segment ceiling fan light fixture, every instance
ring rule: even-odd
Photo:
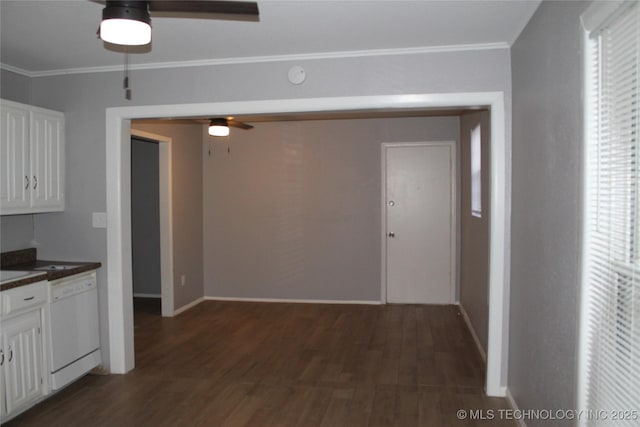
[[[151,20],[148,9],[148,5],[146,1],[107,1],[107,5],[103,10],[102,17],[102,21],[100,25],[100,38],[106,42],[121,45],[136,46],[149,44],[151,41]]]
[[[221,137],[228,136],[230,132],[228,124],[226,119],[211,119],[208,130],[208,134],[212,136],[217,136]]]

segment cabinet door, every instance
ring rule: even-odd
[[[6,360],[5,356],[4,345],[4,335],[0,333],[0,420],[2,420],[6,417],[5,383],[4,376],[5,378],[4,370]]]
[[[0,108],[1,114],[0,133],[0,214],[7,214],[22,211],[30,206],[30,198],[29,143],[29,130],[28,126],[29,114],[28,110],[15,105],[3,102]]]
[[[41,329],[41,310],[35,310],[3,321],[5,360],[5,381],[7,413],[10,414],[36,400],[43,394],[43,367]]]
[[[47,112],[40,110],[31,112],[30,139],[31,192],[31,206],[37,210],[44,209],[48,211],[64,210],[64,119],[62,115],[54,112]]]

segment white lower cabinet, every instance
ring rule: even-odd
[[[2,292],[2,331],[0,335],[0,392],[1,422],[11,418],[31,406],[48,393],[47,361],[44,349],[46,341],[43,332],[43,323],[46,298],[42,300],[42,295],[46,295],[46,281],[12,290]]]
[[[39,309],[17,316],[3,322],[3,347],[7,353],[4,370],[5,374],[5,384],[7,413],[10,414],[26,406],[43,395],[44,374],[42,365],[43,353],[41,326],[41,318]]]
[[[5,362],[4,345],[4,335],[0,329],[0,422],[6,418],[6,412],[5,385],[5,381],[4,366]]]

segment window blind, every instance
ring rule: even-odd
[[[640,125],[639,103],[640,95],[640,29],[640,8],[637,2],[628,3],[587,39],[587,93],[585,190],[583,302],[579,389],[581,409],[604,412],[590,412],[581,417],[581,425],[640,425],[640,174],[638,132]],[[624,419],[625,411],[635,411],[637,417]]]

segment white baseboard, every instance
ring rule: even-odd
[[[471,334],[483,360],[486,365],[487,359],[486,353],[478,337],[464,308],[460,303],[458,306],[465,322]]]
[[[506,391],[505,396],[512,410],[519,411],[519,408],[513,396],[508,388],[506,388]],[[516,422],[518,423],[519,427],[526,427],[526,424],[523,419],[517,419]]]
[[[285,303],[321,304],[339,304],[362,305],[382,305],[381,301],[355,300],[327,300],[305,299],[285,299],[263,298],[247,298],[229,297],[207,296],[206,295],[205,300],[224,301],[251,302]]]
[[[177,309],[173,311],[173,316],[176,316],[199,304],[205,300],[206,299],[202,297]]]
[[[153,294],[137,293],[133,293],[133,297],[140,298],[155,298],[159,299],[161,298],[161,294]]]

